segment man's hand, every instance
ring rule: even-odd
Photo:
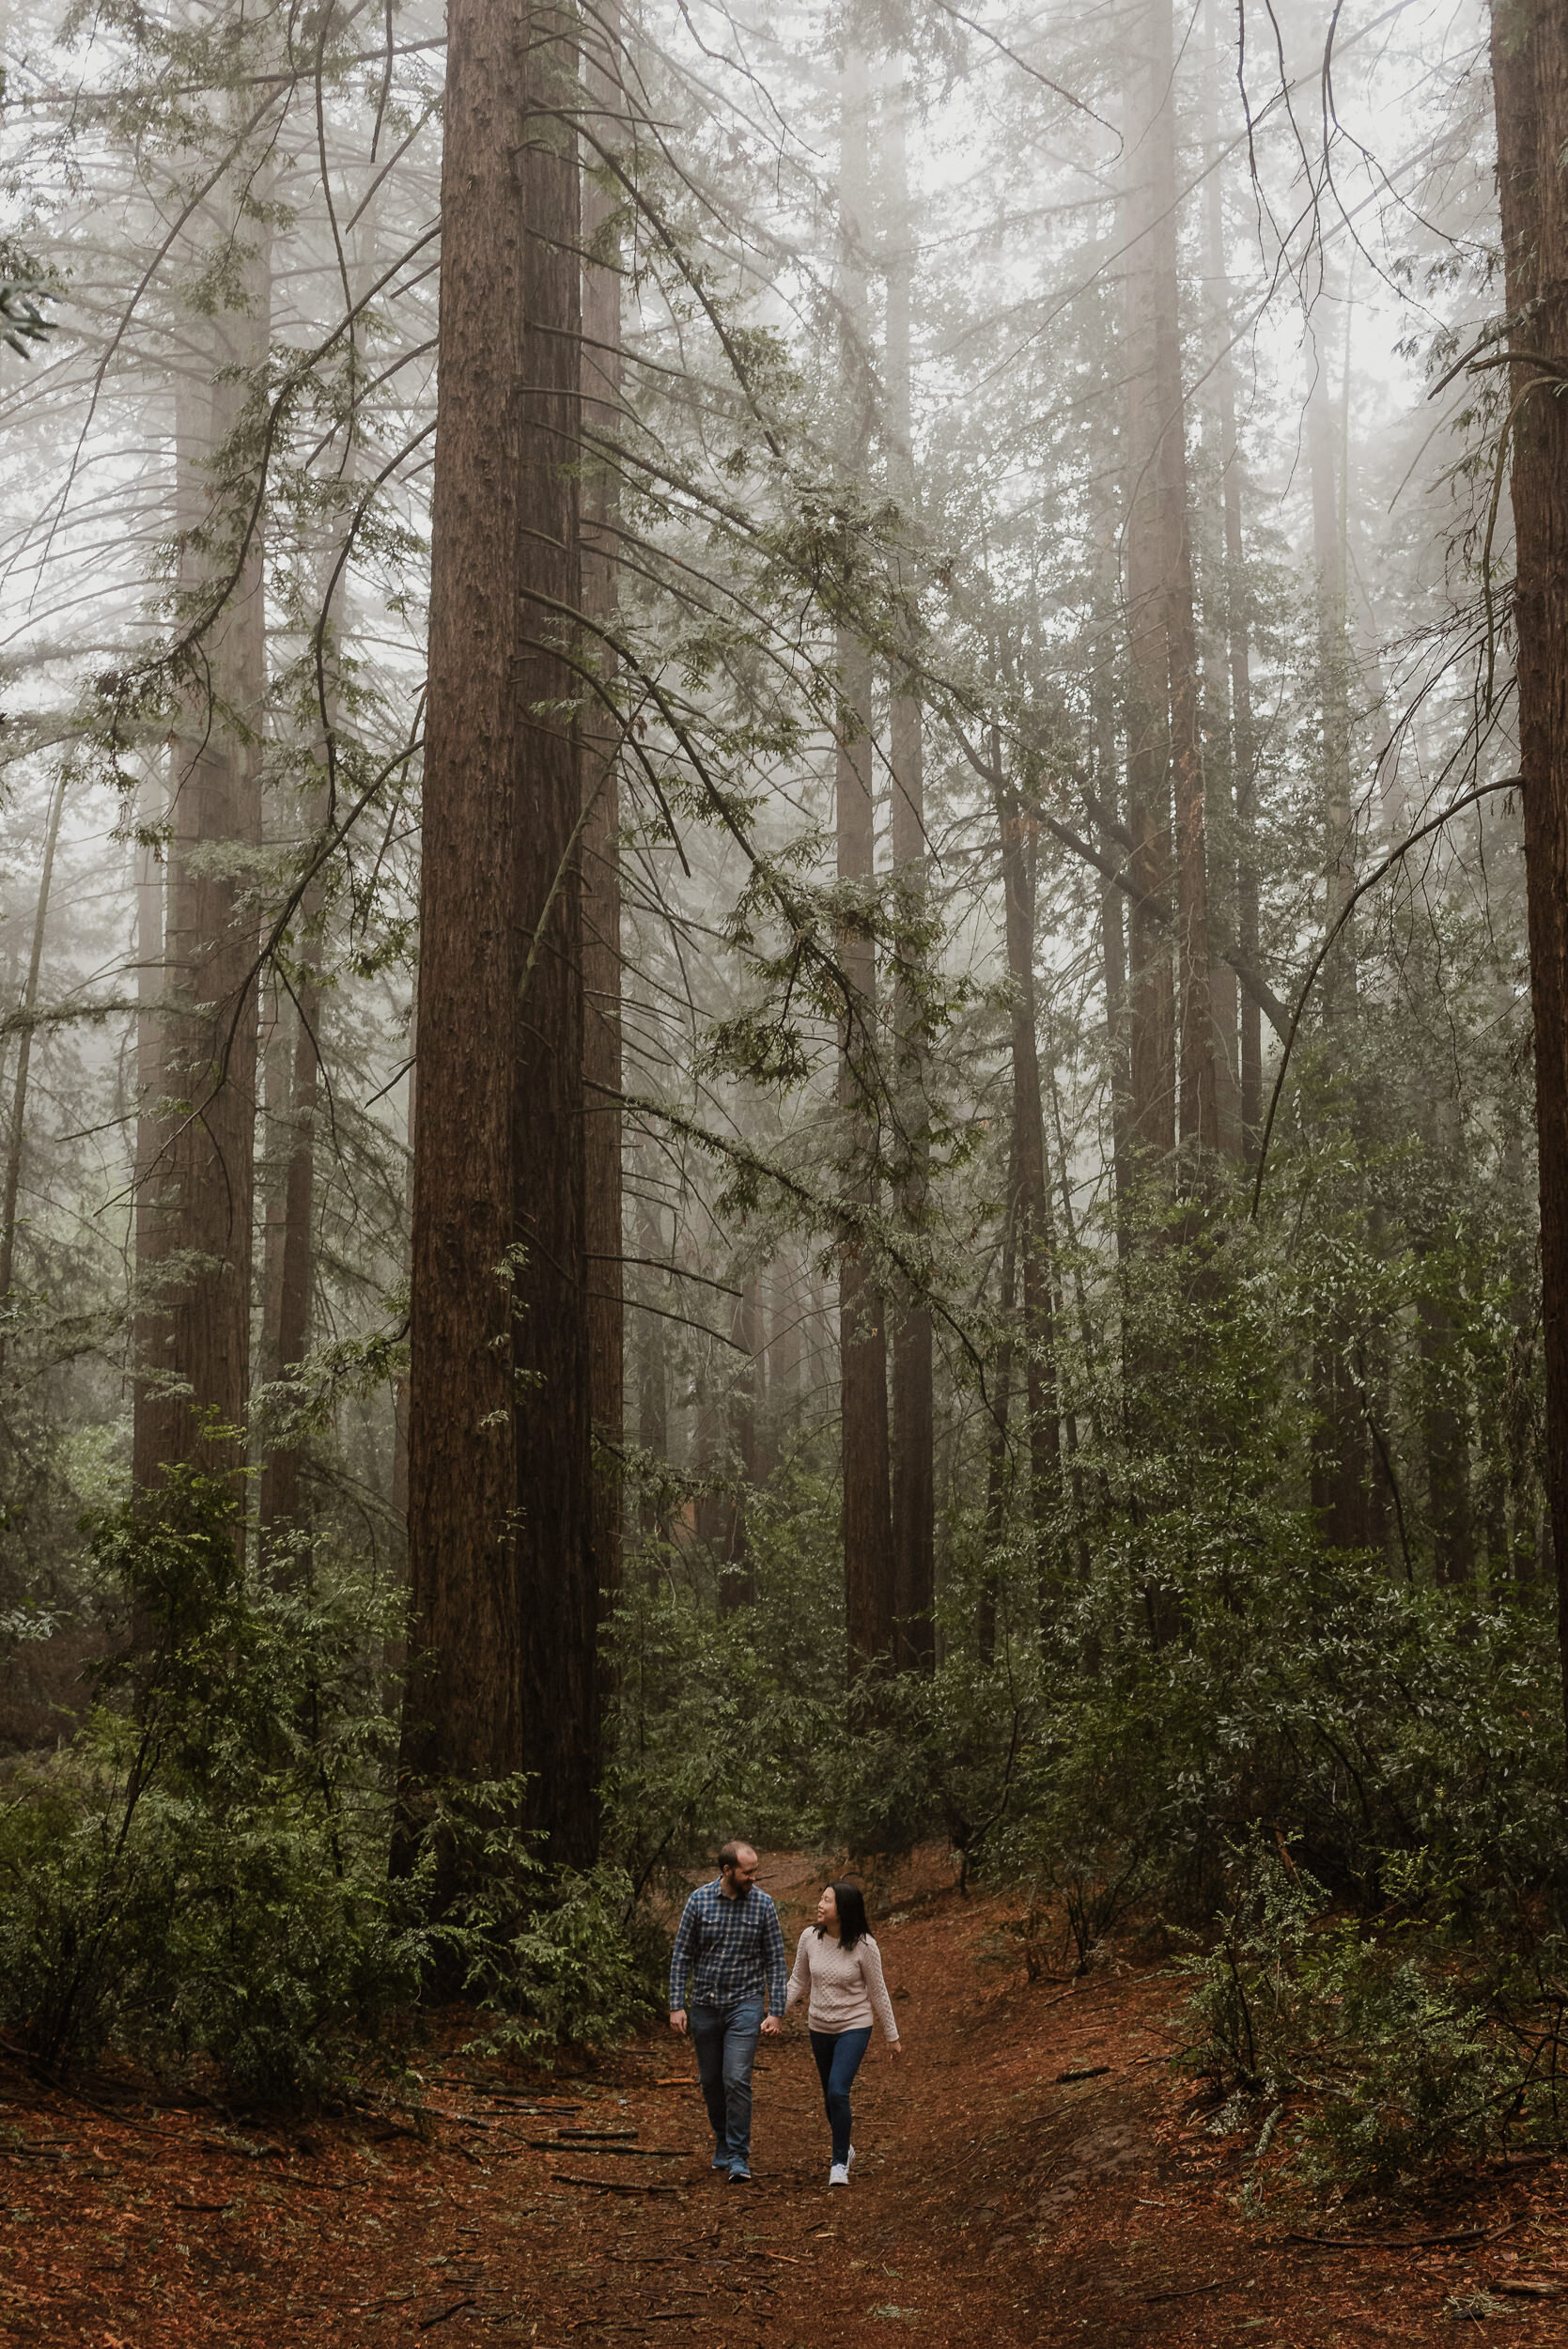
[[[781,2034],[783,2029],[782,2018],[776,2015],[770,2014],[762,2020],[761,2030],[762,2035],[776,2036]]]
[[[688,2021],[686,2009],[671,2010],[669,2020],[671,2030],[681,2036],[687,2032]]]

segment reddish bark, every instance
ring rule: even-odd
[[[491,0],[455,0],[448,18],[439,424],[433,496],[430,651],[425,781],[418,1113],[414,1158],[410,1477],[412,1645],[402,1736],[405,1782],[528,1772],[523,1815],[551,1858],[582,1863],[596,1852],[599,1709],[587,1329],[581,906],[573,861],[582,796],[577,739],[559,708],[581,690],[559,631],[579,599],[578,514],[580,264],[574,23],[546,5],[517,13]]]
[[[1518,356],[1513,368],[1512,501],[1517,555],[1514,611],[1536,1079],[1548,1491],[1552,1510],[1565,1717],[1568,1717],[1568,402],[1540,357]],[[1568,149],[1568,21],[1555,0],[1494,0],[1491,34],[1498,132],[1498,177],[1511,345],[1518,353],[1545,354],[1553,366],[1568,352],[1568,187],[1560,160]]]
[[[242,1468],[249,1400],[257,1017],[255,979],[259,926],[234,854],[261,843],[258,728],[266,679],[261,537],[254,532],[239,577],[202,638],[203,671],[174,748],[166,890],[161,1081],[166,1102],[141,1194],[138,1267],[142,1298],[133,1406],[132,1474],[137,1486],[153,1486],[164,1465],[192,1459],[217,1472]],[[225,371],[210,386],[184,379],[177,385],[177,503],[182,526],[204,519],[197,470],[231,443],[248,388],[245,375],[264,359],[269,331],[265,268],[254,271],[249,310],[214,320],[212,365]],[[181,567],[181,586],[198,597],[228,559],[188,546]],[[221,518],[243,495],[244,486],[220,480],[213,490]]]
[[[621,886],[619,865],[618,722],[613,708],[590,696],[584,703],[582,784],[585,822],[582,840],[584,1027],[586,1247],[591,1273],[587,1335],[592,1421],[601,1446],[593,1486],[594,1542],[605,1613],[613,1610],[621,1581],[622,1489],[616,1456],[624,1439],[625,1396],[622,1202]],[[589,454],[582,474],[582,604],[588,620],[613,630],[618,605],[614,528],[618,508],[618,477],[613,451],[622,393],[620,269],[590,257],[583,273],[583,421]],[[591,19],[583,79],[592,108],[582,219],[584,250],[595,257],[609,235],[614,204],[592,170],[598,146],[614,145],[620,116],[618,13],[613,7]],[[607,691],[614,684],[615,658],[602,639],[589,639],[584,655]]]
[[[892,1345],[892,1507],[897,1657],[906,1668],[935,1669],[935,1628],[933,1330],[929,1310],[917,1294],[904,1296]],[[913,246],[907,176],[907,86],[901,83],[890,95],[883,139],[892,248],[887,270],[886,370],[890,485],[906,517],[912,520],[917,498],[912,442],[911,314]],[[894,669],[891,706],[892,841],[893,863],[916,909],[924,911],[926,874],[922,707],[905,674]],[[918,1029],[917,989],[906,980],[895,984],[893,1010],[900,1111],[908,1166],[900,1204],[910,1225],[919,1228],[925,1215],[929,1160],[924,1097],[924,1054]]]
[[[839,1286],[843,1528],[848,1648],[851,1672],[860,1672],[890,1656],[894,1641],[894,1563],[890,1489],[890,1439],[884,1302],[857,1243],[841,1253]],[[845,372],[853,420],[846,436],[848,462],[857,473],[865,463],[868,413],[864,398],[865,231],[869,207],[868,98],[866,58],[852,47],[846,54],[842,81],[840,191]],[[836,651],[842,695],[835,777],[837,871],[840,881],[862,886],[875,877],[871,658],[851,625],[837,630]],[[846,925],[839,938],[839,956],[849,995],[841,1037],[839,1097],[852,1160],[866,1149],[865,1094],[876,1052],[877,977],[874,943],[857,926]],[[876,1204],[876,1175],[854,1170],[848,1187],[859,1205]]]

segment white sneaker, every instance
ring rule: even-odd
[[[854,2162],[857,2157],[856,2148],[851,2144],[848,2149],[846,2165],[846,2169]]]
[[[831,2166],[829,2176],[829,2187],[846,2186],[849,2181],[847,2163],[835,2163]]]

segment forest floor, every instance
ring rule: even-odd
[[[535,2344],[722,2341],[730,2349],[816,2349],[832,2343],[1179,2345],[1454,2341],[1456,2322],[1498,2326],[1517,2348],[1568,2340],[1568,2161],[1471,2173],[1415,2201],[1244,2216],[1245,2147],[1212,2138],[1188,2077],[1165,2061],[1181,2042],[1170,1970],[1111,1958],[1074,1986],[1025,1982],[1005,1905],[957,1895],[933,1867],[883,1891],[879,1937],[908,2053],[894,2063],[875,2041],[855,2095],[858,2158],[849,2190],[827,2192],[827,2136],[803,2030],[761,2046],[750,2189],[715,2175],[690,2049],[661,2030],[579,2073],[530,2077],[458,2057],[427,2065],[422,2126],[390,2109],[284,2130],[107,2087],[69,2096],[0,2061],[0,2148],[7,2215],[0,2236],[0,2341],[116,2349],[242,2348],[492,2340]],[[764,1861],[791,1941],[815,1901],[817,1873],[787,1855]],[[603,2131],[598,2149],[557,2133]]]

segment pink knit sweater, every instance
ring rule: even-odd
[[[887,1991],[877,1942],[866,1935],[846,1952],[836,1938],[809,1925],[800,1936],[788,1987],[785,2012],[809,1992],[808,2017],[810,2028],[827,2034],[871,2027],[876,2015],[889,2042],[899,2039],[898,2027]]]

